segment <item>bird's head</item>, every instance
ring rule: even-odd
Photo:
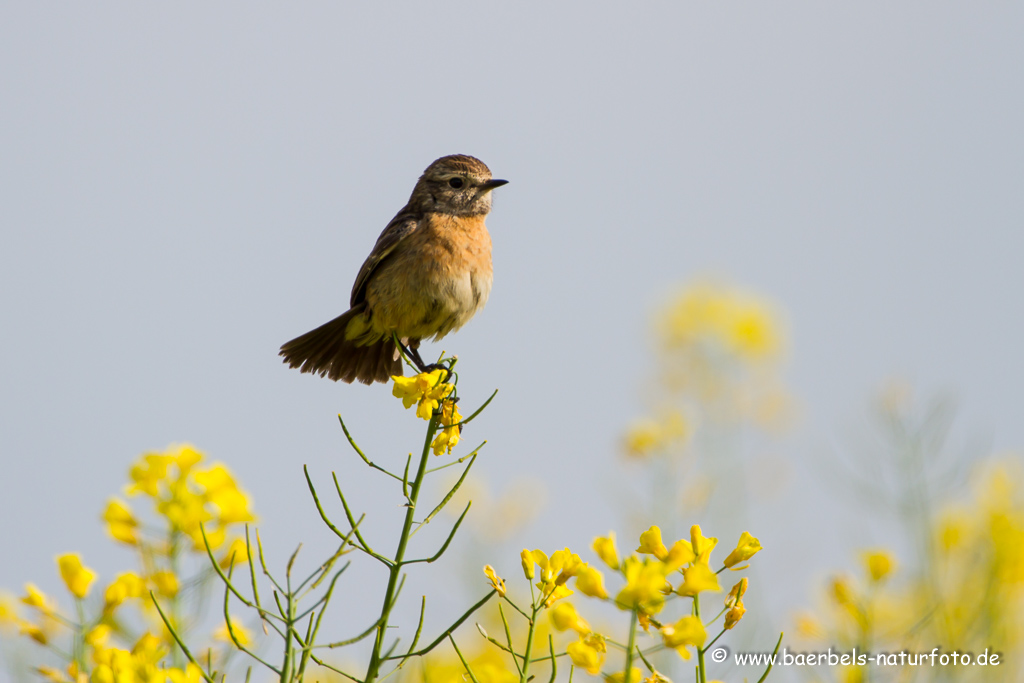
[[[410,200],[410,207],[425,213],[433,212],[464,216],[485,215],[491,210],[491,191],[507,183],[507,180],[493,179],[490,170],[482,161],[467,155],[450,155],[438,159],[429,165],[417,183]]]

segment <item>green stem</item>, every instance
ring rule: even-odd
[[[705,647],[697,647],[698,661],[698,683],[706,683],[705,653],[706,649]],[[695,594],[693,598],[694,615],[700,620],[700,613],[699,596]]]
[[[635,647],[636,629],[638,621],[638,610],[634,608],[631,612],[629,631],[626,652],[624,671],[624,676],[623,680],[627,683],[639,683],[630,680],[633,660],[633,655]]]
[[[175,578],[179,576],[179,561],[181,533],[173,528],[170,533],[169,542],[168,558],[170,563],[170,570]],[[171,619],[176,629],[182,630],[182,622],[180,610],[181,606],[177,591],[174,595],[169,596],[170,604]],[[172,663],[175,668],[184,668],[184,663],[182,660],[182,653],[174,649],[172,656]],[[184,632],[181,634],[183,639],[185,635]]]
[[[76,597],[75,602],[78,621],[75,630],[72,658],[78,666],[78,671],[89,671],[85,665],[85,652],[84,640],[86,628],[83,602],[81,598]]]
[[[411,534],[417,501],[425,475],[426,466],[429,458],[431,443],[437,430],[438,422],[437,414],[430,419],[422,452],[415,478],[412,483],[409,498],[410,503],[407,510],[398,546],[392,564],[389,569],[389,578],[383,602],[380,620],[369,664],[364,679],[365,683],[374,683],[378,676],[383,659],[382,652],[390,615],[394,602],[395,592],[402,567],[407,545]]]
[[[520,683],[526,683],[529,679],[529,667],[531,662],[532,644],[535,633],[537,616],[539,610],[543,603],[542,601],[540,605],[536,604],[532,605],[532,615],[529,621],[528,632],[526,644],[523,654],[523,663],[520,678]]]
[[[286,614],[283,615],[286,621],[285,636],[285,649],[280,678],[281,683],[290,683],[293,677],[292,673],[294,666],[294,642],[292,636],[292,631],[294,627],[296,606],[294,596],[290,589],[290,570],[288,579],[289,589],[286,595]]]

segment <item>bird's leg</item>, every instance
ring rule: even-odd
[[[444,370],[446,374],[444,379],[447,380],[451,373],[448,366],[440,363],[428,364],[424,362],[418,351],[418,340],[411,340],[408,345],[402,347],[421,373],[428,373],[437,370]]]
[[[410,344],[406,349],[409,356],[417,367],[417,368],[421,373],[425,372],[429,372],[428,367],[423,360],[420,355],[417,348]]]

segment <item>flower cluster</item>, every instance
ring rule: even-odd
[[[649,414],[632,422],[623,436],[622,451],[627,457],[635,459],[685,451],[704,424],[732,425],[746,423],[773,430],[785,428],[793,416],[792,400],[784,388],[780,372],[785,336],[783,324],[775,306],[757,295],[717,283],[703,282],[687,287],[665,306],[656,318],[658,349],[656,403],[649,408]]]
[[[14,624],[20,634],[55,653],[64,663],[62,667],[37,666],[37,672],[56,683],[80,683],[87,680],[103,683],[163,682],[182,683],[201,680],[199,669],[192,665],[170,666],[165,661],[176,646],[154,609],[150,594],[166,604],[176,627],[184,630],[193,619],[184,615],[186,593],[194,592],[210,574],[199,569],[195,576],[184,575],[183,556],[189,550],[207,564],[203,529],[211,551],[220,549],[219,562],[223,568],[246,559],[246,543],[236,538],[228,545],[227,534],[233,526],[253,519],[248,498],[238,487],[233,476],[222,463],[201,467],[204,456],[191,446],[176,446],[163,453],[147,453],[131,466],[125,494],[150,498],[158,523],[145,525],[122,499],[110,499],[101,515],[109,533],[118,542],[135,548],[140,569],[121,573],[96,591],[98,577],[75,552],[56,557],[57,569],[76,608],[68,612],[34,584],[28,583],[20,603],[29,608],[28,619],[13,604],[0,605],[0,623]]]
[[[38,674],[55,683],[136,683],[162,683],[169,680],[173,683],[197,683],[201,678],[198,669],[191,665],[184,667],[167,666],[162,663],[170,650],[167,642],[147,631],[137,636],[130,636],[125,624],[114,611],[128,598],[142,598],[147,588],[146,582],[133,573],[122,574],[106,588],[102,611],[93,618],[81,619],[83,608],[97,577],[95,572],[83,564],[78,554],[70,553],[56,557],[58,569],[65,586],[76,604],[78,617],[65,613],[56,600],[45,594],[33,584],[27,584],[20,602],[29,607],[35,618],[30,620],[22,617],[10,606],[0,610],[0,623],[7,622],[15,624],[21,634],[42,645],[61,653],[59,644],[65,634],[70,636],[72,645],[69,660],[62,668],[44,665],[35,667]],[[130,648],[120,648],[111,643],[115,640],[129,640]]]
[[[592,549],[608,568],[620,574],[625,583],[612,600],[619,609],[634,611],[645,630],[654,624],[660,632],[665,646],[676,650],[684,659],[690,657],[689,647],[702,647],[706,637],[705,626],[698,614],[687,615],[673,623],[663,624],[656,618],[670,597],[694,598],[705,592],[721,591],[717,574],[726,569],[741,570],[746,566],[739,566],[762,548],[757,539],[745,532],[718,572],[710,568],[710,556],[717,543],[717,538],[706,538],[698,525],[691,527],[690,539],[679,539],[668,548],[663,541],[660,528],[654,525],[641,534],[634,554],[620,560],[614,534],[594,539]],[[598,570],[589,567],[580,574],[589,575],[582,588],[577,578],[576,587],[587,596],[610,599],[604,589],[603,578]],[[580,666],[587,668],[602,653],[589,646],[584,635],[574,649]],[[731,594],[731,623],[727,620],[726,630],[731,629],[744,613],[738,584]],[[742,591],[746,591],[746,579],[742,579]]]
[[[939,642],[944,651],[981,653],[987,650],[1002,653],[1001,665],[986,672],[985,681],[1020,681],[1024,666],[1020,654],[1024,647],[1024,474],[1019,462],[989,462],[978,474],[971,497],[928,519],[931,554],[921,570],[903,571],[892,553],[877,548],[860,552],[857,570],[851,574],[837,574],[829,579],[817,609],[799,614],[796,632],[812,647],[827,643],[847,647],[866,642],[876,643],[875,648],[886,651],[926,651]],[[975,680],[969,668],[957,667],[948,680]],[[846,680],[860,680],[865,671],[855,667],[843,672]]]
[[[749,293],[706,282],[685,289],[667,308],[661,326],[662,343],[667,347],[691,346],[705,342],[710,343],[742,358],[757,361],[778,353],[782,344],[782,333],[772,306],[763,300]]]
[[[429,421],[436,415],[441,429],[430,445],[435,455],[450,454],[460,440],[462,415],[458,412],[457,399],[453,394],[455,386],[442,380],[450,375],[450,371],[443,369],[436,369],[413,377],[393,376],[393,396],[401,399],[406,410],[416,404],[416,416]]]
[[[165,453],[146,453],[130,469],[131,484],[125,489],[128,496],[143,495],[151,499],[155,510],[169,525],[171,532],[183,534],[190,539],[194,550],[203,551],[205,547],[203,537],[204,530],[207,542],[214,549],[223,546],[230,526],[254,521],[247,495],[239,489],[232,474],[223,464],[215,463],[205,468],[198,467],[205,456],[190,445],[171,446]],[[139,544],[139,523],[126,503],[115,498],[109,501],[103,515],[111,536],[120,542],[132,545]]]
[[[524,549],[520,556],[524,575],[540,593],[534,593],[533,611],[549,610],[551,624],[557,631],[576,633],[576,639],[564,648],[573,664],[593,675],[599,675],[605,663],[612,639],[595,631],[567,599],[577,591],[585,596],[614,604],[618,609],[631,613],[633,619],[626,652],[626,667],[617,674],[621,680],[640,681],[641,671],[631,667],[637,625],[647,633],[653,628],[661,640],[652,647],[675,649],[683,659],[689,659],[693,649],[701,653],[709,646],[707,629],[724,615],[724,624],[711,643],[736,626],[746,611],[743,600],[749,582],[745,577],[734,585],[717,616],[707,621],[701,616],[699,598],[702,593],[721,591],[718,575],[725,570],[739,571],[747,567],[746,562],[762,548],[759,541],[745,531],[718,571],[711,569],[711,556],[718,539],[704,536],[699,526],[693,525],[688,539],[677,540],[669,548],[663,541],[660,528],[654,525],[639,535],[637,550],[623,558],[618,549],[614,533],[593,539],[592,550],[606,569],[619,575],[621,586],[613,595],[606,587],[603,570],[585,562],[567,547],[549,554],[539,550]],[[661,614],[670,601],[689,598],[690,609],[673,621],[661,620]],[[485,571],[492,585],[507,601],[504,582],[489,565]],[[652,669],[650,681],[666,680]]]

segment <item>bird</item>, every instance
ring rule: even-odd
[[[492,284],[491,240],[484,221],[492,206],[492,191],[509,181],[494,178],[486,164],[472,156],[457,154],[441,157],[430,164],[417,181],[408,202],[385,227],[359,271],[352,288],[348,311],[328,322],[284,344],[278,353],[289,367],[338,381],[363,383],[388,382],[392,376],[403,374],[402,353],[411,359],[421,373],[438,367],[424,364],[417,349],[423,339],[438,340],[466,324],[487,302]]]

